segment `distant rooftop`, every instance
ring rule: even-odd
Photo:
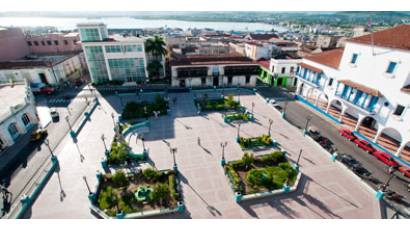
[[[366,35],[357,37],[347,40],[349,42],[359,43],[362,44],[371,45],[373,39],[373,44],[376,46],[394,48],[408,50],[410,50],[410,24],[403,24],[398,26],[388,29],[376,32]]]
[[[44,56],[34,56],[30,58],[26,58],[22,59],[0,62],[0,69],[24,69],[36,67],[50,67],[54,65],[56,65],[66,60],[67,59],[72,57],[72,55],[48,55]]]
[[[17,84],[13,85],[9,84],[1,84],[0,87],[0,119],[5,117],[6,116],[10,113],[10,107],[14,107],[23,104],[25,104],[26,90],[26,86],[23,84]]]
[[[194,56],[192,55],[188,57],[186,56],[180,56],[170,61],[170,65],[172,66],[193,65],[216,65],[221,64],[219,65],[236,64],[257,64],[256,62],[251,59],[247,57],[234,54],[230,54],[230,55],[219,56],[199,55]]]

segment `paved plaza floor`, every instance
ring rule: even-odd
[[[242,124],[240,134],[247,137],[256,136],[268,133],[269,119],[273,119],[272,135],[289,153],[289,157],[296,161],[300,148],[304,149],[299,163],[303,174],[298,191],[290,194],[237,203],[233,200],[233,193],[220,165],[221,151],[220,142],[228,142],[225,154],[227,161],[240,159],[243,153],[236,141],[237,126],[233,124],[224,124],[221,113],[202,113],[198,115],[194,105],[192,93],[169,94],[171,98],[177,97],[176,104],[171,103],[171,114],[151,120],[150,132],[144,135],[145,145],[149,151],[150,161],[159,169],[170,169],[173,163],[168,145],[177,148],[176,159],[181,178],[183,194],[187,213],[163,216],[162,218],[380,218],[380,204],[365,186],[339,165],[330,160],[330,156],[297,129],[283,120],[278,112],[256,95],[249,94],[240,96],[240,103],[250,110],[252,101],[255,105],[254,109],[256,121]],[[114,98],[109,102],[101,98],[102,107],[95,112],[78,137],[78,145],[85,158],[84,163],[80,162],[78,151],[74,143],[67,138],[65,146],[58,155],[61,167],[59,174],[54,174],[33,207],[31,213],[31,218],[96,218],[89,212],[86,185],[81,177],[85,176],[92,187],[96,184],[95,172],[100,169],[100,161],[103,156],[104,148],[100,137],[103,132],[107,139],[107,144],[113,137],[113,126],[110,114],[120,102]],[[60,200],[60,182],[66,196]],[[130,142],[131,147],[138,148],[135,140]],[[199,136],[201,145],[196,142]]]

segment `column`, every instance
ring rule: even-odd
[[[373,142],[377,143],[377,139],[379,138],[382,133],[382,131],[384,127],[381,127],[378,123],[378,127],[379,126],[376,134],[373,140]]]
[[[407,143],[406,142],[402,142],[400,146],[395,154],[398,158],[399,157],[401,152],[402,152],[405,147]]]
[[[355,128],[354,131],[358,131],[359,128],[361,123],[365,117],[364,115],[360,114],[359,114],[357,123]]]
[[[342,105],[342,108],[341,113],[339,119],[340,123],[341,121],[342,123],[343,117],[347,109],[347,107]]]

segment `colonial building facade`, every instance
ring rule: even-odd
[[[371,142],[378,148],[396,157],[400,163],[410,163],[410,38],[410,25],[401,25],[393,28],[354,38],[347,41],[344,49],[337,49],[306,57],[300,65],[297,71],[298,83],[296,93],[298,97],[316,107],[343,126],[356,131],[358,135]]]

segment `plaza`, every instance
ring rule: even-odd
[[[159,218],[295,218],[381,218],[380,205],[372,191],[345,169],[330,159],[330,155],[314,143],[301,132],[281,118],[281,114],[259,96],[243,89],[238,96],[237,89],[223,94],[233,93],[235,98],[250,111],[253,102],[255,121],[242,123],[240,129],[240,137],[254,137],[269,133],[269,119],[273,120],[271,135],[287,152],[290,159],[296,162],[300,149],[304,149],[299,162],[302,177],[296,192],[236,203],[234,195],[220,162],[222,155],[221,142],[227,142],[225,157],[228,162],[242,158],[243,152],[236,140],[238,129],[236,123],[225,124],[221,112],[203,112],[199,113],[194,103],[194,96],[200,96],[201,92],[197,91],[186,93],[168,93],[169,98],[176,98],[170,105],[171,111],[168,115],[150,119],[150,131],[144,135],[145,145],[149,153],[149,163],[159,170],[173,168],[173,157],[170,151],[170,147],[177,149],[175,156],[182,188],[183,198],[187,210],[183,213],[178,213],[155,217]],[[59,160],[59,169],[53,175],[27,215],[31,218],[96,218],[89,210],[88,191],[83,176],[93,191],[97,182],[96,171],[102,171],[100,163],[104,155],[104,146],[100,138],[103,133],[110,144],[114,134],[111,113],[120,114],[122,106],[127,102],[137,99],[137,95],[98,97],[101,105],[92,115],[90,120],[77,137],[77,146],[68,135],[61,146],[55,153]],[[141,143],[134,140],[128,143],[134,149],[139,149]],[[267,153],[269,149],[254,152],[255,155]],[[218,91],[206,92],[211,96],[218,96]],[[80,161],[80,153],[85,157],[83,162]]]

